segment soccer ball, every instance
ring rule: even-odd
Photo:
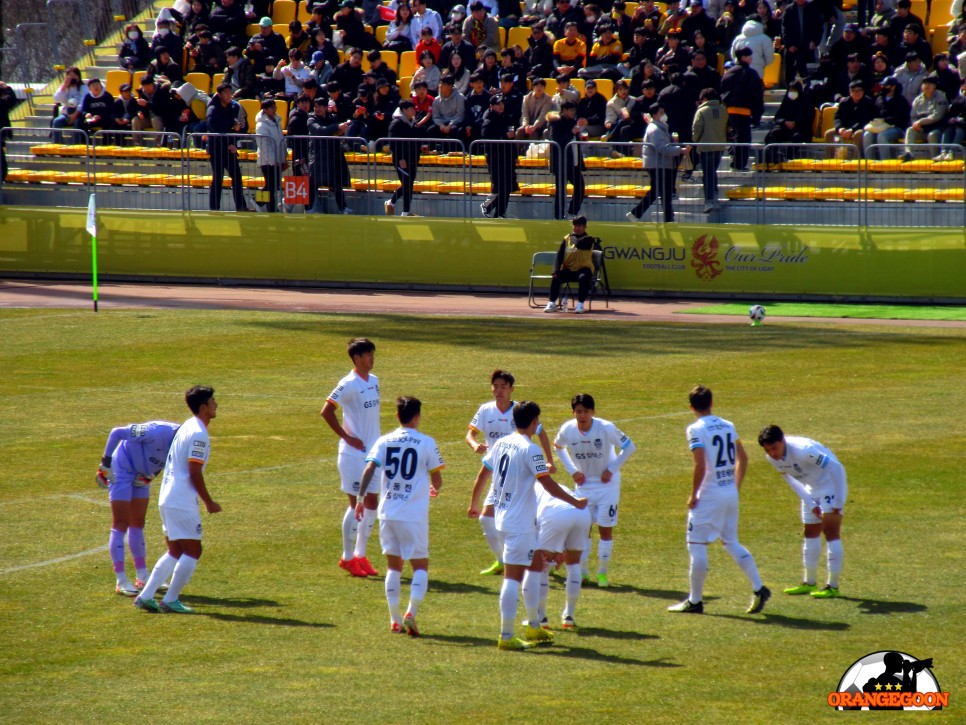
[[[749,317],[753,323],[759,323],[763,321],[766,315],[766,308],[760,305],[754,305],[749,308]]]

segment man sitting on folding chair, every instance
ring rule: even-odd
[[[566,311],[566,305],[556,306],[562,284],[576,281],[578,285],[578,300],[574,311],[579,314],[585,312],[584,304],[588,297],[595,272],[593,261],[593,250],[600,241],[586,233],[587,219],[582,215],[573,219],[573,232],[564,237],[558,250],[549,295],[549,301],[544,312]]]

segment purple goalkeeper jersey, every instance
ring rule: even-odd
[[[119,463],[140,474],[153,478],[163,469],[169,448],[180,424],[166,421],[149,421],[149,422],[118,427],[112,430],[105,448],[104,457],[118,459]]]

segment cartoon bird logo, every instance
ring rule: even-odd
[[[719,243],[714,236],[702,235],[695,240],[692,246],[692,257],[691,266],[695,268],[697,277],[708,282],[723,272],[722,265],[717,259]]]

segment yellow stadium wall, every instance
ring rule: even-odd
[[[555,249],[570,226],[565,222],[334,216],[291,216],[258,214],[104,211],[98,213],[99,271],[105,276],[154,278],[252,280],[430,287],[516,289],[526,287],[532,253]],[[859,230],[816,227],[649,225],[621,223],[591,223],[590,232],[603,240],[612,289],[619,293],[676,293],[700,296],[759,294],[966,301],[966,232],[962,229]],[[85,231],[86,211],[43,208],[0,207],[0,274],[88,274],[90,270],[90,237]]]

